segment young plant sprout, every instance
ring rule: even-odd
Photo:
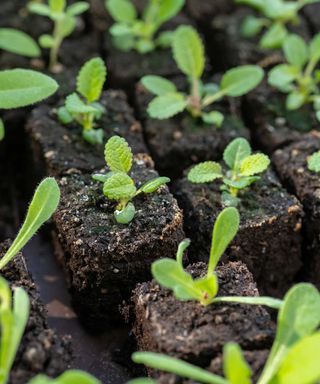
[[[83,127],[82,133],[83,139],[93,145],[103,143],[104,133],[103,129],[95,129],[96,120],[99,120],[104,112],[104,108],[99,102],[104,84],[106,79],[107,71],[106,67],[102,59],[98,58],[93,58],[85,63],[79,73],[77,80],[77,92],[73,93],[66,98],[65,105],[58,110],[58,116],[61,122],[65,124],[68,124],[75,121]]]
[[[45,75],[31,70],[19,69],[8,70],[0,71],[0,109],[13,109],[22,107],[33,104],[46,98],[55,93],[58,88],[57,82]],[[2,120],[0,118],[0,142],[4,137],[4,125]]]
[[[21,31],[11,28],[0,28],[0,50],[4,50],[12,53],[27,57],[34,58],[39,57],[41,53],[39,47],[32,37]]]
[[[205,64],[204,48],[200,37],[195,29],[189,26],[180,26],[174,34],[172,46],[173,48],[173,55],[178,67],[186,76],[190,84],[190,90],[189,94],[178,91],[174,83],[166,79],[159,76],[146,76],[141,79],[143,86],[156,96],[149,105],[148,110],[149,115],[153,118],[160,119],[164,119],[172,117],[186,110],[195,118],[200,118],[205,124],[214,124],[217,128],[222,125],[224,117],[220,111],[216,110],[208,110],[210,106],[228,96],[233,97],[241,96],[253,89],[260,83],[264,75],[263,71],[260,67],[252,65],[241,66],[227,71],[223,76],[219,85],[211,83],[203,84],[201,78],[204,72]]]
[[[278,314],[277,331],[275,340],[267,361],[257,384],[315,384],[319,382],[320,376],[320,367],[318,359],[318,354],[320,346],[320,333],[318,329],[320,322],[320,295],[316,288],[310,284],[301,283],[291,288],[285,297]],[[240,346],[232,342],[225,345],[223,352],[223,366],[225,378],[211,373],[203,369],[172,357],[156,353],[144,352],[137,352],[133,354],[132,359],[136,363],[165,372],[172,373],[184,378],[201,383],[222,384],[252,384],[252,371],[245,359]]]
[[[318,85],[320,80],[320,72],[317,68],[320,58],[320,34],[317,34],[308,45],[305,42],[299,35],[290,35],[284,40],[283,49],[287,63],[278,65],[271,70],[268,77],[269,84],[284,93],[288,94],[286,101],[286,108],[289,110],[297,110],[305,104],[312,103],[318,121],[320,121],[320,94]]]
[[[77,370],[68,370],[58,377],[53,379],[43,375],[39,375],[32,379],[28,384],[101,384],[101,382],[90,374],[83,371]]]
[[[37,188],[30,204],[28,210],[25,220],[18,234],[10,247],[4,256],[0,260],[0,270],[4,268],[16,255],[35,234],[39,229],[53,214],[57,208],[60,200],[60,190],[56,181],[52,178],[46,178],[41,182]]]
[[[67,0],[48,0],[48,4],[45,4],[33,2],[28,4],[29,11],[36,14],[49,17],[54,23],[53,35],[45,34],[40,37],[39,42],[42,47],[50,49],[50,55],[49,68],[52,72],[56,67],[58,63],[58,56],[61,45],[65,38],[72,34],[76,26],[76,17],[89,9],[89,4],[83,1],[79,1],[67,7]]]
[[[142,54],[145,54],[154,50],[159,47],[166,48],[171,45],[172,37],[173,32],[169,31],[162,32],[158,34],[159,28],[166,22],[178,14],[184,4],[185,0],[149,0],[140,20],[137,11],[131,0],[106,0],[106,6],[108,11],[116,23],[110,28],[110,32],[113,38],[113,45],[120,50],[125,51],[135,50]]]
[[[204,306],[219,302],[231,302],[266,305],[275,308],[281,307],[281,300],[273,299],[269,297],[216,297],[218,293],[218,278],[215,272],[215,269],[221,257],[237,233],[240,222],[240,217],[236,208],[230,207],[223,210],[217,218],[213,228],[212,239],[207,273],[205,277],[194,279],[191,274],[184,270],[183,263],[183,254],[185,250],[190,244],[190,240],[186,239],[180,243],[177,251],[176,260],[165,258],[157,261],[152,264],[152,273],[154,278],[160,285],[173,291],[176,298],[183,301],[188,300],[193,300],[197,301]]]
[[[313,153],[307,160],[308,169],[313,172],[318,173],[320,172],[320,151],[316,151],[318,152]]]
[[[103,192],[107,199],[117,201],[117,204],[114,216],[117,222],[123,224],[129,224],[133,219],[135,215],[135,207],[131,200],[142,193],[150,194],[156,191],[162,186],[170,181],[170,179],[166,177],[158,177],[148,181],[139,188],[137,188],[134,181],[129,175],[132,166],[133,158],[131,149],[125,139],[118,136],[113,136],[107,141],[105,148],[105,159],[110,171],[106,174],[97,174],[93,175],[93,179],[104,183]]]
[[[239,192],[244,190],[253,183],[261,178],[257,175],[265,171],[268,167],[270,163],[269,157],[261,153],[253,154],[250,145],[246,139],[242,138],[237,138],[230,143],[226,148],[223,155],[224,161],[229,168],[226,172],[225,172],[219,163],[211,161],[200,163],[192,168],[187,175],[188,180],[193,183],[207,183],[212,182],[217,179],[221,179],[223,183],[221,187],[222,193],[222,200],[225,205],[230,205],[235,206],[241,201],[238,197]]]
[[[300,23],[300,21],[298,13],[305,5],[318,2],[320,0],[297,0],[293,1],[277,0],[234,0],[239,4],[244,4],[250,6],[260,13],[263,17],[247,16],[242,24],[241,31],[242,35],[247,38],[258,36],[264,31],[260,40],[260,47],[268,49],[275,49],[281,47],[288,33],[287,26],[289,24],[296,25]]]

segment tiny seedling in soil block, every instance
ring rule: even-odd
[[[276,296],[282,296],[294,281],[295,277],[301,266],[301,235],[300,231],[303,214],[302,206],[295,197],[288,194],[282,187],[272,170],[265,171],[258,179],[253,175],[266,169],[269,163],[268,157],[262,154],[251,155],[251,148],[245,140],[240,138],[229,144],[224,153],[224,161],[233,171],[224,171],[220,164],[207,162],[194,167],[187,176],[177,181],[174,186],[175,194],[185,213],[185,227],[186,233],[192,240],[189,256],[192,261],[206,260],[210,245],[210,238],[212,222],[217,216],[222,207],[236,204],[240,212],[241,220],[240,229],[227,254],[230,260],[240,260],[245,263],[253,274],[261,293]],[[290,264],[288,260],[288,249],[290,249]],[[221,181],[210,182],[218,177]],[[207,183],[193,183],[202,181]]]
[[[277,330],[274,342],[267,361],[262,372],[254,382],[258,384],[278,383],[285,384],[303,384],[316,383],[320,375],[317,352],[320,346],[320,334],[317,330],[320,323],[320,294],[311,284],[297,284],[286,295],[278,315]],[[171,373],[180,377],[193,380],[200,383],[229,384],[252,383],[252,371],[245,359],[243,351],[237,343],[230,342],[223,346],[223,371],[225,378],[212,373],[184,361],[163,354],[151,352],[137,352],[133,354],[133,359],[136,363],[143,364],[152,369],[152,376],[156,376],[154,370]],[[169,383],[178,383],[173,374]],[[160,382],[163,382],[160,375]]]
[[[299,141],[275,152],[273,156],[273,161],[276,169],[284,185],[297,196],[303,205],[305,213],[305,218],[303,222],[303,228],[305,237],[304,246],[304,274],[320,288],[320,248],[319,233],[320,224],[319,201],[319,195],[320,181],[318,172],[319,168],[319,163],[320,137],[318,132],[311,132]]]
[[[136,186],[134,181],[129,175],[130,171],[132,167],[133,157],[131,149],[125,139],[118,136],[114,136],[107,141],[105,148],[105,160],[110,171],[106,174],[94,174],[93,179],[103,183],[103,194],[107,199],[116,201],[117,205],[114,214],[116,221],[121,224],[129,224],[133,219],[135,215],[135,207],[132,200],[140,194],[143,193],[147,194],[155,192],[162,186],[170,182],[170,179],[166,177],[159,177],[149,180],[138,188]]]
[[[158,76],[145,76],[141,82],[144,88],[157,96],[149,103],[148,112],[150,118],[145,119],[145,128],[148,142],[158,168],[164,172],[175,177],[181,173],[183,169],[195,162],[203,160],[217,160],[221,155],[224,148],[234,137],[249,135],[241,120],[236,98],[247,93],[260,83],[263,77],[263,70],[256,66],[244,66],[227,71],[222,77],[219,84],[214,82],[203,83],[201,79],[204,73],[205,60],[204,53],[204,48],[200,37],[192,27],[182,26],[175,32],[173,44],[173,54],[179,67],[188,80],[189,88],[187,92],[178,91],[177,87],[173,82]],[[140,113],[146,104],[146,97],[138,87],[137,96]]]
[[[67,4],[67,0],[49,0],[48,4],[40,3],[29,3],[28,8],[30,12],[47,17],[54,22],[54,29],[52,35],[48,34],[45,34],[40,37],[39,42],[42,47],[50,49],[49,69],[54,72],[58,64],[59,51],[63,41],[67,37],[72,34],[76,26],[76,17],[89,9],[89,3],[82,1],[76,2],[69,6]]]
[[[135,214],[133,220],[128,224],[119,224],[114,217],[117,203],[106,198],[102,192],[100,183],[92,180],[92,174],[78,174],[64,176],[60,180],[62,199],[54,220],[58,236],[55,239],[56,252],[67,273],[74,306],[83,322],[93,331],[104,330],[107,323],[117,323],[121,318],[118,307],[124,299],[128,299],[136,283],[148,280],[151,276],[151,265],[154,260],[173,255],[179,243],[184,237],[182,215],[176,201],[164,185],[153,193],[141,193],[134,198]],[[138,191],[144,185],[154,188],[148,181],[155,179],[159,176],[153,169],[153,162],[148,155],[139,155],[134,157],[130,171],[130,190],[133,182]],[[118,157],[108,158],[108,164],[115,166]],[[97,169],[95,173],[103,173],[106,169]],[[116,164],[122,164],[123,159]]]
[[[222,184],[220,188],[222,192],[221,199],[224,205],[229,206],[237,206],[240,201],[239,195],[247,189],[253,183],[260,179],[258,175],[267,170],[271,160],[265,155],[261,153],[253,154],[250,145],[246,139],[242,138],[238,138],[230,143],[225,150],[223,155],[224,161],[229,169],[224,171],[219,163],[208,161],[194,166],[188,173],[188,180],[193,183],[200,184],[212,182],[216,180],[221,180]]]

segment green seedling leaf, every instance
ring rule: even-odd
[[[247,93],[253,89],[262,81],[264,74],[263,70],[259,67],[254,65],[246,65],[244,66],[238,67],[230,70],[226,72],[222,79],[221,84],[221,89],[225,95],[235,97],[241,96]]]
[[[40,36],[39,41],[39,43],[42,48],[51,49],[54,45],[54,40],[52,36],[47,34],[43,34],[45,35]]]
[[[265,25],[265,24],[264,20],[251,15],[248,15],[244,20],[241,27],[241,35],[246,38],[251,38],[257,36],[261,31]]]
[[[288,33],[287,30],[284,25],[280,23],[275,23],[277,24],[272,25],[264,35],[260,41],[260,45],[262,48],[269,49],[273,49],[280,48],[282,45]]]
[[[5,127],[2,119],[0,117],[0,141],[2,141],[4,139],[5,135]]]
[[[229,343],[225,345],[223,350],[224,364],[224,372],[226,377],[231,384],[250,384],[252,383],[251,379],[252,373],[250,368],[248,364],[245,360],[241,349],[239,345],[235,343]]]
[[[289,110],[294,110],[298,109],[302,106],[303,106],[306,100],[306,95],[297,90],[295,90],[288,94],[286,101],[286,108]]]
[[[263,172],[267,169],[270,164],[270,160],[269,157],[263,154],[259,153],[259,154],[250,155],[243,160],[241,164],[240,171],[241,175],[246,176],[252,176]]]
[[[157,21],[160,25],[169,20],[178,14],[183,7],[185,2],[184,0],[163,0],[159,3],[159,7],[157,15]]]
[[[204,123],[208,124],[212,124],[219,128],[222,126],[224,119],[224,117],[222,113],[218,111],[210,111],[212,112],[202,114],[202,119]]]
[[[239,169],[243,160],[249,156],[251,155],[251,149],[250,145],[246,139],[242,138],[238,138],[229,143],[229,144],[226,148],[223,155],[223,158],[226,164],[232,169]]]
[[[16,30],[11,28],[0,28],[0,49],[20,55],[28,57],[39,57],[41,53],[39,48],[37,44],[32,37],[21,31]]]
[[[105,64],[101,58],[93,58],[85,63],[85,64],[81,69],[77,79],[77,91],[90,103],[99,100],[106,78],[107,73]]]
[[[320,151],[318,151],[313,154],[313,155],[309,157],[307,162],[309,170],[317,173],[320,172]]]
[[[125,139],[118,136],[112,136],[108,141],[105,147],[105,159],[107,164],[111,171],[116,172],[121,172],[128,173],[132,167],[132,163],[133,157],[131,149]]]
[[[50,17],[51,11],[48,5],[37,3],[31,2],[33,3],[28,3],[28,10],[33,13],[43,16],[45,16]]]
[[[296,35],[289,35],[285,40],[283,44],[283,48],[285,55],[286,59],[288,63],[297,68],[302,69],[308,61],[309,55],[307,44],[305,42],[300,36]]]
[[[71,115],[82,114],[94,113],[96,109],[92,106],[85,104],[76,93],[70,94],[72,95],[67,96],[65,105],[67,110]]]
[[[282,306],[284,301],[265,296],[247,297],[240,297],[234,296],[226,297],[220,296],[220,297],[213,298],[212,303],[222,303],[220,302],[229,303],[235,303],[249,305],[260,305],[279,310]]]
[[[69,370],[64,373],[60,376],[54,379],[48,377],[43,375],[39,375],[32,379],[28,384],[101,384],[101,382],[88,373],[78,370]]]
[[[150,75],[148,76],[144,76],[141,80],[142,85],[149,91],[154,94],[158,96],[160,96],[165,95],[169,93],[173,93],[177,92],[176,86],[170,81],[164,78],[159,76]]]
[[[50,10],[54,13],[62,13],[64,10],[66,6],[66,0],[48,0]]]
[[[101,129],[89,129],[91,130],[87,130],[83,131],[83,136],[84,140],[88,142],[92,145],[99,144],[103,144],[104,136],[104,131]]]
[[[128,199],[132,198],[136,192],[136,188],[132,179],[127,174],[122,172],[117,172],[119,173],[115,173],[105,181],[103,188],[103,192],[106,197],[111,200],[115,200]]]
[[[204,47],[200,37],[197,32],[193,27],[189,26],[180,26],[175,32],[172,45],[174,58],[180,70],[186,75],[193,79],[199,79],[202,75],[204,70],[205,62]]]
[[[5,109],[9,109],[22,107],[36,103],[52,95],[58,88],[57,82],[45,75],[31,70],[17,69],[9,70],[0,71],[0,108]]]
[[[116,210],[114,213],[114,214],[116,221],[120,224],[129,224],[133,219],[135,215],[136,211],[134,206],[130,201],[126,206],[126,207],[119,211],[120,210]]]
[[[208,161],[199,164],[193,167],[188,173],[188,180],[192,182],[193,183],[206,183],[211,182],[219,178],[222,178],[222,169],[219,163]]]
[[[310,44],[310,60],[318,62],[320,59],[320,34],[318,33],[312,40]]]
[[[299,71],[296,67],[286,64],[280,64],[272,69],[269,73],[268,78],[268,82],[270,85],[282,90],[286,91],[291,88],[288,88],[292,82],[296,80],[299,76]]]
[[[184,95],[180,93],[169,93],[164,95],[154,98],[149,105],[148,110],[149,115],[153,118],[162,119],[166,119],[171,117],[181,112],[185,109],[187,105],[187,101]]]
[[[139,188],[138,193],[142,192],[145,193],[152,193],[156,191],[162,186],[170,182],[170,179],[166,177],[158,177],[154,179],[149,181],[144,184]]]
[[[146,352],[137,352],[132,355],[132,359],[135,363],[139,364],[143,364],[151,368],[166,372],[172,373],[184,378],[188,378],[202,383],[213,384],[229,384],[229,382],[221,377],[218,376],[190,364],[174,358],[156,353]]]
[[[67,15],[72,16],[77,16],[87,11],[90,7],[89,3],[82,1],[80,1],[70,5],[67,9]]]
[[[54,178],[45,178],[39,185],[30,204],[25,220],[18,234],[9,249],[0,261],[0,269],[4,268],[11,260],[24,246],[45,222],[50,218],[57,208],[60,200],[60,191],[57,183]]]
[[[232,180],[225,178],[223,180],[224,184],[233,188],[240,190],[245,188],[249,186],[256,181],[259,180],[259,177],[251,176],[248,177],[241,177],[241,179],[237,180]]]
[[[137,13],[135,8],[131,2],[132,1],[126,0],[107,0],[106,3],[106,7],[108,11],[114,20],[121,23],[121,22],[130,24],[134,22],[137,18]]]

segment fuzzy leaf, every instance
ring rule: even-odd
[[[114,213],[114,216],[118,224],[129,224],[133,219],[135,215],[136,211],[134,205],[130,202],[129,202],[124,209],[120,211],[116,210]]]
[[[238,181],[227,179],[223,179],[224,184],[228,185],[230,187],[241,190],[247,187],[256,181],[259,180],[259,177],[253,176],[250,176],[246,177],[241,177],[241,179],[237,180]]]
[[[280,64],[271,69],[268,75],[268,83],[278,89],[283,90],[281,89],[286,90],[291,83],[298,78],[299,74],[299,69],[291,65],[285,64]]]
[[[225,162],[229,167],[231,169],[239,169],[242,161],[247,157],[251,155],[251,148],[249,143],[246,139],[242,138],[237,138],[232,141],[226,148],[223,155],[223,158]]]
[[[169,20],[178,14],[182,8],[185,2],[185,0],[161,0],[159,6],[159,10],[157,14],[157,19],[158,25],[160,25]]]
[[[231,384],[251,384],[251,377],[252,373],[250,367],[244,358],[241,348],[238,344],[230,342],[231,343],[226,344],[223,350],[223,354],[224,372],[226,377]]]
[[[32,37],[21,31],[16,30],[11,28],[0,28],[0,50],[2,49],[13,53],[28,57],[39,57],[41,53],[39,48],[37,44]]]
[[[160,76],[148,75],[149,76],[144,76],[141,80],[142,85],[149,91],[154,94],[158,96],[164,95],[170,93],[174,93],[177,91],[176,87],[174,83]]]
[[[106,3],[106,7],[108,11],[112,17],[116,22],[121,22],[130,24],[134,22],[137,18],[137,13],[135,8],[131,2],[130,0],[107,0]]]
[[[320,172],[320,151],[316,151],[308,160],[308,169],[311,171],[316,172]]]
[[[80,114],[93,113],[95,112],[95,108],[91,106],[84,103],[76,93],[74,93],[66,97],[65,105],[68,112],[72,114]]]
[[[166,177],[158,177],[154,179],[149,181],[148,181],[139,188],[139,192],[148,193],[152,193],[159,189],[162,186],[170,182],[170,179]]]
[[[256,87],[262,80],[264,76],[263,70],[259,67],[255,65],[244,65],[230,70],[226,72],[222,79],[221,84],[221,88],[227,96],[237,97],[243,95],[247,93]]]
[[[45,75],[31,70],[17,69],[9,70],[0,71],[0,108],[5,109],[9,109],[22,107],[36,103],[52,95],[58,88],[57,82]]]
[[[50,17],[51,11],[48,5],[44,4],[36,3],[28,3],[28,8],[29,12],[34,13],[39,15],[44,16]]]
[[[260,32],[264,26],[264,20],[256,17],[252,15],[246,16],[241,26],[241,35],[246,38],[251,38],[257,36]]]
[[[205,62],[204,47],[200,37],[197,32],[193,27],[189,26],[180,26],[175,32],[172,45],[173,49],[173,54],[176,62],[179,68],[183,73],[191,78],[199,79],[202,75],[204,70]]]
[[[136,192],[136,188],[132,179],[127,174],[122,172],[119,172],[114,174],[109,178],[105,181],[103,188],[103,192],[105,196],[109,199],[114,200],[119,200],[133,197]]]
[[[308,48],[304,40],[300,36],[291,34],[285,40],[283,44],[283,48],[285,55],[286,59],[288,63],[300,69],[300,71],[304,67],[308,60],[309,56]]]
[[[199,164],[193,167],[188,173],[187,177],[190,182],[195,183],[206,183],[211,182],[219,178],[222,178],[222,170],[220,164],[212,161],[208,161]]]
[[[62,13],[64,10],[66,6],[66,0],[49,0],[49,6],[51,11],[55,13]]]
[[[298,91],[299,90],[295,90],[288,94],[286,101],[286,108],[289,110],[294,110],[298,109],[305,103],[306,99],[305,94]]]
[[[125,139],[118,136],[112,136],[106,144],[104,153],[106,162],[108,166],[112,172],[121,172],[128,173],[132,166],[133,157],[131,149]]]
[[[270,161],[269,157],[263,154],[259,153],[247,157],[243,160],[241,164],[240,171],[241,175],[246,176],[252,176],[261,173],[267,169],[270,163]]]
[[[81,14],[87,11],[90,7],[89,3],[82,1],[80,1],[70,5],[67,9],[67,14],[70,16],[76,16]]]
[[[273,49],[280,48],[282,45],[288,33],[285,27],[280,23],[274,23],[270,29],[265,33],[260,41],[260,45],[262,48],[269,49]]]
[[[47,34],[43,34],[45,35],[41,35],[39,39],[39,43],[42,48],[50,49],[54,46],[55,42],[52,35]]]
[[[86,98],[89,103],[92,103],[100,98],[104,83],[106,79],[106,66],[101,58],[93,58],[85,63],[81,69],[77,79],[77,90],[80,94]]]
[[[104,138],[104,130],[100,129],[91,129],[89,130],[83,130],[82,133],[83,139],[88,142],[92,145],[101,144],[103,144]]]
[[[166,119],[174,116],[181,112],[185,109],[187,105],[187,101],[184,95],[180,93],[171,93],[160,96],[158,96],[151,101],[148,107],[148,111],[149,115],[153,118],[160,119]]]
[[[210,111],[212,112],[202,114],[202,119],[204,123],[208,124],[212,124],[218,128],[220,128],[222,125],[224,120],[224,116],[221,112],[217,111]]]
[[[318,61],[320,58],[320,33],[319,33],[311,40],[310,47],[310,59],[316,61]]]

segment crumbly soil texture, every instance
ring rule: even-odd
[[[20,287],[26,290],[30,300],[30,314],[26,329],[14,363],[9,382],[11,384],[25,384],[32,378],[38,374],[45,374],[51,377],[55,377],[68,369],[71,361],[71,354],[70,342],[68,338],[58,338],[54,331],[48,327],[45,308],[40,300],[38,292],[34,283],[27,269],[23,256],[20,252],[13,261],[9,263],[1,273],[1,276],[5,278],[9,283],[12,289]],[[0,245],[0,257],[3,257],[5,250],[9,247],[9,242],[5,242]]]
[[[241,218],[240,228],[227,253],[230,260],[242,260],[253,274],[261,293],[276,296],[282,296],[295,281],[295,277],[301,266],[301,224],[303,213],[302,206],[295,197],[288,194],[281,186],[278,179],[272,171],[268,171],[259,181],[254,184],[240,196],[241,202],[238,207]],[[208,262],[213,224],[223,207],[221,200],[220,182],[214,182],[206,184],[193,184],[184,177],[175,184],[175,194],[181,207],[184,211],[185,229],[186,233],[192,240],[189,255],[191,260]]]
[[[56,250],[60,257],[67,273],[74,306],[83,322],[92,330],[105,329],[106,324],[118,322],[121,317],[118,308],[124,299],[128,299],[136,283],[149,280],[151,276],[150,269],[152,262],[163,257],[174,257],[179,243],[184,237],[182,221],[182,214],[175,200],[165,187],[152,194],[142,194],[133,200],[136,210],[136,214],[132,222],[128,225],[123,225],[116,223],[113,214],[116,204],[106,199],[102,192],[103,183],[93,182],[91,175],[75,174],[61,178],[60,183],[62,195],[60,207],[54,216],[59,242],[56,242]],[[136,157],[131,175],[138,185],[157,176],[156,172],[152,169],[152,163],[149,157],[145,155]]]

